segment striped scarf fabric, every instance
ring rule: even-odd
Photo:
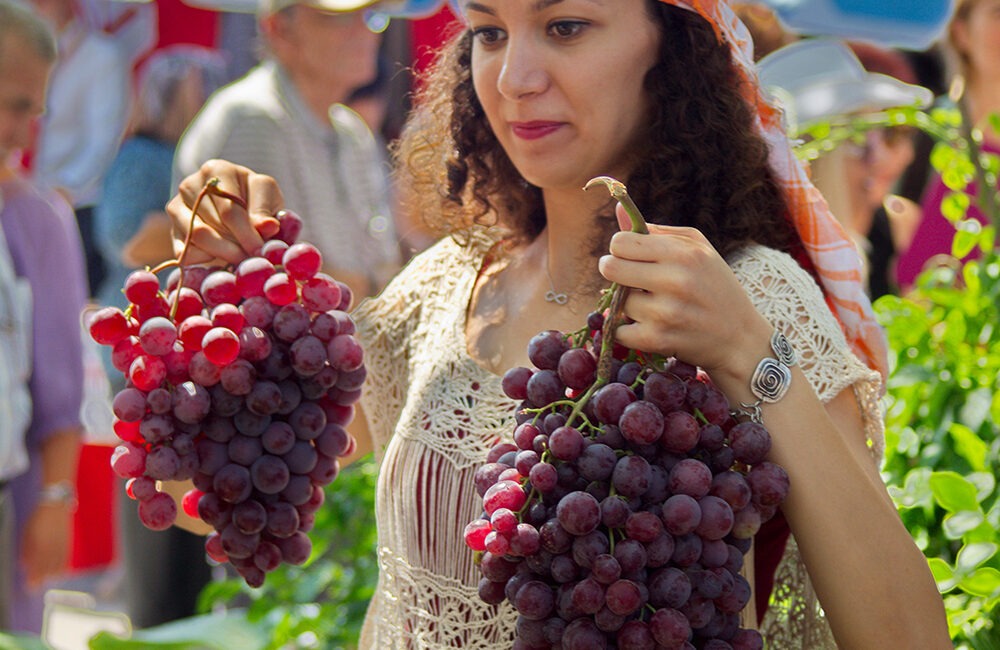
[[[870,367],[886,378],[888,369],[887,346],[883,330],[876,320],[871,303],[864,291],[861,261],[855,245],[832,214],[826,201],[810,180],[805,168],[795,155],[785,131],[780,110],[765,97],[759,85],[753,55],[753,44],[749,31],[725,0],[660,0],[668,4],[696,12],[712,25],[720,41],[729,46],[734,64],[745,79],[743,94],[758,115],[757,126],[769,146],[771,166],[785,194],[796,229],[820,280],[829,305],[838,320],[853,351]]]

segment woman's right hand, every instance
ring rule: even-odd
[[[279,187],[273,178],[224,160],[210,160],[180,183],[179,193],[172,198],[166,208],[172,223],[174,252],[179,260],[189,234],[190,244],[183,260],[184,264],[205,264],[219,259],[234,265],[259,251],[265,240],[278,233],[279,224],[274,215],[283,208],[283,198]],[[198,207],[198,217],[192,224],[192,210],[199,194],[211,179],[219,179],[218,187],[225,192],[240,198],[246,203],[246,210],[235,202],[213,194],[207,194]]]

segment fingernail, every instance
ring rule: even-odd
[[[274,236],[279,232],[280,226],[279,222],[275,219],[269,219],[262,220],[257,226],[256,229],[263,239],[268,239]]]

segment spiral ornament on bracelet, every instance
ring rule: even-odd
[[[786,337],[780,331],[775,330],[771,336],[770,343],[772,349],[778,361],[790,367],[796,365],[797,358],[793,347]]]
[[[761,360],[756,368],[751,380],[750,387],[755,397],[764,402],[771,403],[779,401],[787,392],[791,383],[791,369],[780,360],[768,357]]]

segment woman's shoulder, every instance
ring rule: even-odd
[[[387,318],[404,321],[414,316],[427,300],[437,296],[444,296],[450,300],[458,292],[470,287],[489,249],[490,239],[482,233],[474,233],[464,237],[445,236],[409,260],[381,292],[361,302],[354,311],[355,319],[369,321]]]

